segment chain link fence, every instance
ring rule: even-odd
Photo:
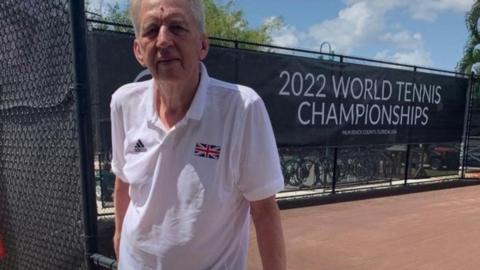
[[[0,260],[0,269],[10,270],[19,269],[86,269],[85,257],[84,228],[80,170],[76,101],[73,85],[74,81],[73,51],[69,0],[1,0],[0,5],[0,233],[3,237],[6,256]]]

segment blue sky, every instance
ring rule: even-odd
[[[282,17],[285,24],[282,28],[271,33],[275,45],[305,49],[318,50],[321,43],[325,41],[331,44],[333,51],[343,54],[448,70],[454,70],[457,62],[461,58],[468,34],[465,24],[465,15],[475,0],[338,0],[334,1],[302,0],[235,0],[236,8],[243,10],[244,14],[250,25],[255,27],[275,17]],[[118,1],[122,7],[126,7],[126,0],[91,0],[91,6],[98,9],[101,3],[105,6],[109,3]],[[219,0],[221,4],[227,0]]]

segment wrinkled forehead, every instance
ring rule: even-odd
[[[189,18],[193,18],[193,13],[188,1],[186,0],[144,0],[141,5],[140,14],[140,21],[147,19],[167,18],[174,17],[178,17],[186,19]]]

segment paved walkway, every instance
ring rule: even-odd
[[[471,270],[480,269],[480,185],[476,185],[398,195],[283,210],[281,211],[287,247],[288,261],[288,269],[299,270],[381,270]],[[255,236],[252,229],[248,266],[249,270],[261,269]]]

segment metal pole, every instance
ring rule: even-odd
[[[409,165],[410,150],[410,146],[411,145],[407,144],[406,155],[405,167],[404,176],[404,186],[408,185],[407,184],[408,177]]]
[[[104,256],[100,254],[93,254],[91,257],[92,260],[94,264],[104,268],[109,269],[116,270],[118,267],[118,262],[115,260],[111,258]]]
[[[465,179],[465,169],[467,164],[470,138],[469,138],[471,126],[472,105],[472,101],[474,89],[474,74],[472,71],[469,81],[469,86],[467,92],[466,99],[466,109],[464,131],[462,148],[462,152],[461,175],[461,179]]]
[[[409,167],[410,156],[411,148],[410,144],[407,144],[406,154],[405,161],[404,181],[404,186],[407,186],[408,179]],[[413,69],[414,74],[417,70],[417,68],[415,65],[413,68]],[[409,135],[410,137],[411,128],[409,128]]]
[[[88,84],[87,61],[86,36],[86,25],[84,5],[84,0],[70,0],[70,12],[73,49],[74,85],[72,86],[76,98],[77,126],[79,134],[79,146],[80,174],[82,186],[82,198],[85,235],[84,234],[86,248],[85,253],[85,258],[87,269],[94,269],[94,265],[90,258],[91,255],[97,252],[98,247],[96,235],[97,233],[97,217],[93,160],[93,149],[92,128],[90,106],[90,96]]]
[[[238,52],[237,50],[239,49],[239,45],[238,41],[235,41],[234,43],[235,51],[234,68],[234,83],[240,83],[239,80],[239,58]]]
[[[335,194],[336,190],[336,186],[337,172],[337,165],[338,151],[338,147],[335,147],[334,150],[333,166],[332,183],[332,194]]]
[[[320,58],[323,60],[324,59],[323,54],[323,49],[324,45],[327,45],[328,46],[327,50],[328,49],[327,53],[330,55],[332,52],[330,43],[326,41],[325,41],[321,43],[319,49],[320,55],[321,53]]]
[[[338,149],[338,147],[335,147],[334,150],[333,168],[332,181],[332,194],[335,194],[336,192],[337,171]],[[344,59],[343,56],[340,56],[340,61],[342,64]],[[343,72],[342,70],[342,74],[343,76]]]

